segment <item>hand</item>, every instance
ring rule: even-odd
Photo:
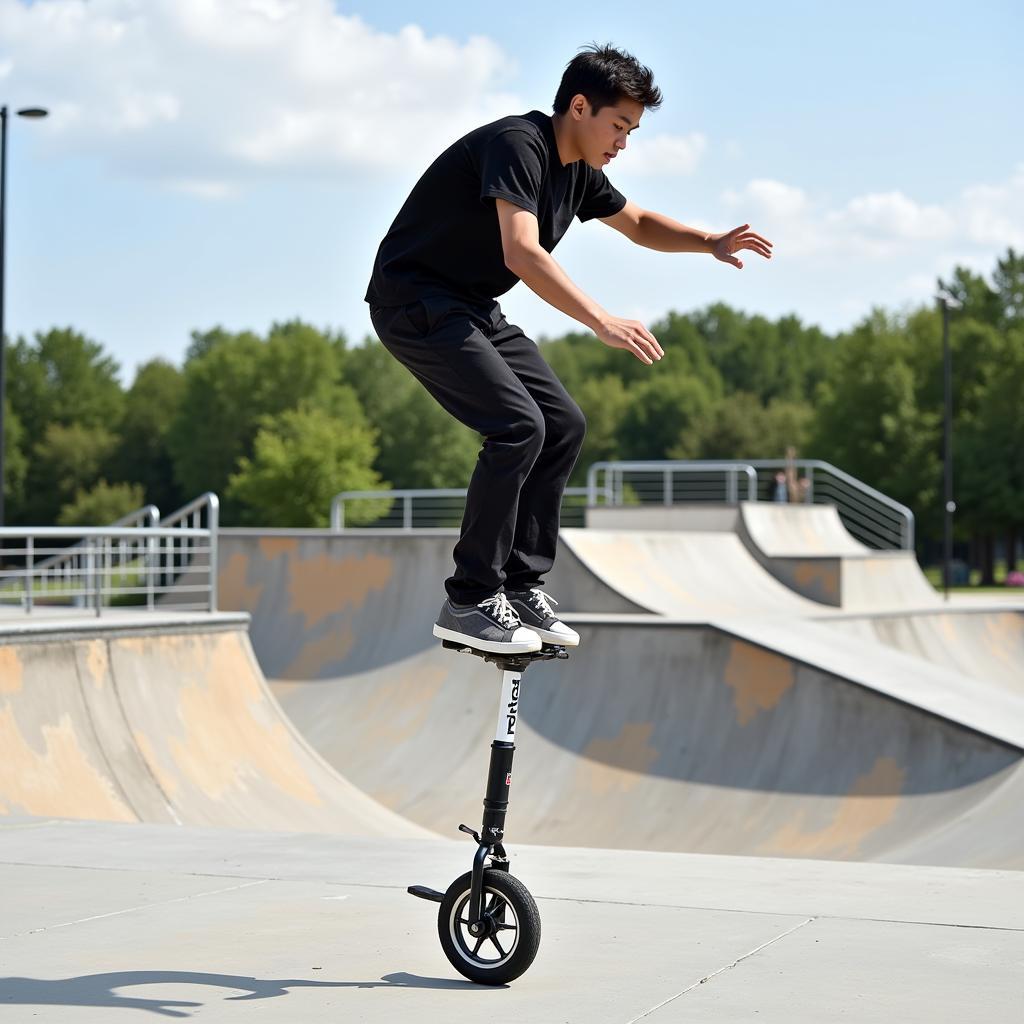
[[[631,352],[640,360],[648,365],[652,365],[654,360],[660,360],[665,353],[655,338],[641,322],[612,316],[607,316],[598,324],[595,333],[602,342],[612,348],[626,349]]]
[[[772,253],[773,243],[759,235],[749,230],[750,224],[744,224],[728,232],[717,235],[711,235],[709,239],[713,242],[712,255],[718,260],[731,264],[739,269],[743,267],[743,262],[732,254],[745,249],[759,254],[770,260]]]

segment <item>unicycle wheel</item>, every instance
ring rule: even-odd
[[[441,903],[438,914],[438,928],[441,945],[453,967],[472,982],[488,985],[501,985],[518,978],[530,967],[538,951],[540,940],[540,916],[535,901],[523,883],[505,871],[490,869],[483,872],[485,933],[475,936],[470,932],[472,875],[469,871],[450,885]]]

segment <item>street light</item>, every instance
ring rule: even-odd
[[[4,308],[5,304],[5,241],[6,219],[6,168],[8,108],[4,104],[0,109],[0,526],[5,525],[5,496],[6,488],[5,465],[5,407],[6,389]],[[41,119],[47,116],[48,110],[38,107],[28,107],[16,111],[17,115],[29,119]]]
[[[942,312],[943,323],[944,407],[944,539],[943,572],[944,600],[949,601],[953,536],[953,515],[956,510],[953,494],[952,415],[952,357],[949,336],[950,311],[962,308],[962,303],[941,286],[936,296]]]

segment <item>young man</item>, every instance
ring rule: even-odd
[[[505,319],[496,299],[520,280],[545,301],[588,327],[605,345],[625,350],[649,366],[663,357],[663,349],[642,323],[612,315],[574,285],[550,254],[573,220],[599,219],[639,245],[665,252],[704,252],[741,269],[736,252],[746,249],[770,259],[771,243],[743,226],[721,235],[704,233],[634,205],[612,186],[601,169],[620,154],[645,111],[659,107],[662,98],[650,70],[614,47],[586,47],[568,64],[555,97],[553,117],[538,111],[507,117],[469,133],[440,155],[420,178],[379,247],[366,297],[375,329],[386,348],[409,369],[448,412],[483,436],[484,442],[469,486],[461,536],[454,550],[456,573],[445,582],[447,596],[433,634],[485,651],[510,654],[539,650],[543,643],[577,646],[580,637],[557,618],[541,585],[555,558],[561,498],[584,439],[585,417],[540,354],[534,342]]]

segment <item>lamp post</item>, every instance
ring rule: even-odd
[[[4,104],[0,109],[0,526],[5,525],[5,499],[6,487],[5,464],[5,423],[6,377],[5,358],[6,354],[4,313],[5,301],[5,244],[6,222],[6,173],[8,108]],[[36,107],[29,107],[16,111],[18,116],[33,119],[40,119],[47,116],[48,110]]]
[[[940,288],[936,298],[942,311],[943,325],[944,426],[944,539],[943,572],[944,599],[948,602],[951,579],[951,570],[953,535],[953,515],[956,509],[953,493],[952,414],[952,358],[949,335],[950,311],[962,308],[962,304],[946,288]]]

